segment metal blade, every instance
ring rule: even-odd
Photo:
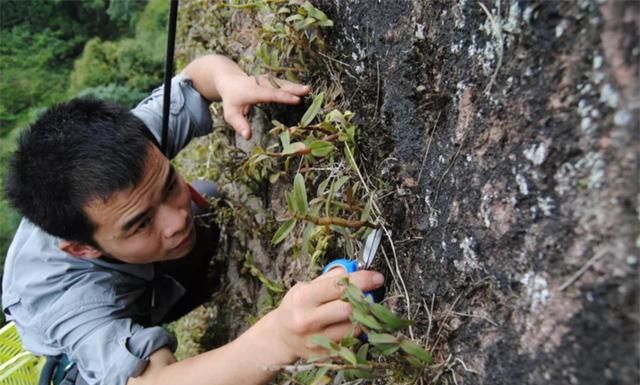
[[[366,269],[366,268],[370,267],[375,257],[380,244],[382,233],[381,229],[376,229],[370,233],[365,242],[364,249],[363,247],[360,263],[361,261],[362,268]]]

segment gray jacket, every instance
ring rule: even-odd
[[[67,354],[77,365],[84,380],[91,385],[125,385],[129,377],[135,377],[145,369],[150,355],[161,347],[176,348],[175,337],[156,325],[185,292],[184,288],[170,276],[156,276],[153,264],[135,265],[77,258],[65,253],[58,248],[59,240],[23,218],[7,254],[2,285],[2,307],[7,319],[15,322],[26,349],[40,355]],[[194,137],[209,133],[212,125],[208,104],[192,86],[191,81],[179,74],[172,81],[170,128],[168,148],[172,158]],[[131,111],[142,119],[160,143],[163,87],[159,87]],[[133,320],[148,319],[146,327]],[[153,308],[149,300],[149,292],[155,299]]]

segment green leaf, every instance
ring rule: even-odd
[[[317,191],[317,195],[320,196],[324,195],[324,193],[327,187],[330,180],[331,179],[324,179],[319,185]]]
[[[328,370],[328,368],[320,368],[314,379],[311,383],[311,385],[326,385],[330,383],[332,379],[328,376],[326,374]]]
[[[304,16],[303,16],[299,14],[295,14],[290,16],[285,19],[285,22],[289,23],[292,22],[296,22],[304,19]]]
[[[272,241],[271,241],[273,245],[276,245],[283,241],[286,237],[293,229],[298,221],[295,219],[290,219],[283,223],[273,236]]]
[[[400,349],[400,345],[382,345],[380,346],[382,355],[387,356],[389,356],[393,354],[399,350]]]
[[[313,6],[309,1],[305,1],[302,5],[303,9],[304,8],[308,15],[318,20],[328,20],[328,18],[325,13],[318,9]]]
[[[355,140],[356,126],[352,125],[349,125],[346,130],[350,140],[352,143],[356,141]]]
[[[307,196],[304,178],[301,174],[297,173],[294,179],[294,205],[295,203],[297,213],[304,217],[307,214],[308,208]]]
[[[324,98],[324,92],[322,92],[315,97],[314,97],[313,101],[311,105],[307,110],[303,116],[300,123],[300,127],[305,127],[309,125],[318,114],[322,105]]]
[[[284,148],[288,146],[290,143],[290,136],[289,131],[285,129],[279,136],[282,143],[282,147]]]
[[[279,173],[272,174],[269,176],[269,180],[271,184],[276,183],[279,178],[282,174],[281,172],[277,172]]]
[[[354,377],[352,378],[365,379],[375,379],[379,377],[375,375],[375,374],[368,370],[362,369],[351,369],[345,371],[345,374]]]
[[[345,183],[349,180],[349,176],[342,176],[333,182],[331,185],[327,199],[325,203],[325,211],[327,215],[330,215],[331,202],[335,193],[336,192],[340,191],[340,190]]]
[[[310,342],[316,345],[324,348],[330,351],[334,352],[339,350],[338,346],[335,342],[328,338],[324,336],[320,335],[312,335],[310,338]]]
[[[348,126],[347,125],[347,122],[342,112],[338,110],[332,110],[332,111],[328,113],[325,117],[325,122],[329,122],[338,123],[344,127]]]
[[[353,304],[364,301],[364,296],[362,292],[355,286],[351,284],[348,284],[346,289],[343,295],[349,302]]]
[[[424,363],[420,360],[412,356],[409,356],[405,357],[405,359],[410,365],[416,368],[420,368],[424,367]]]
[[[349,176],[343,176],[339,178],[338,178],[336,182],[335,181],[334,191],[340,191],[340,190],[343,186],[349,179]]]
[[[311,152],[313,156],[319,157],[323,157],[331,153],[334,149],[333,144],[329,142],[320,140],[317,140],[310,143],[309,147],[311,148]]]
[[[357,306],[353,308],[352,316],[353,320],[367,327],[372,329],[379,330],[383,329],[382,325],[372,316],[362,311]]]
[[[323,27],[333,27],[334,24],[332,20],[328,19],[324,20],[320,20],[317,24]]]
[[[420,346],[409,340],[404,340],[400,343],[400,347],[402,350],[410,355],[415,357],[427,364],[432,364],[432,357],[430,353],[425,350]]]
[[[398,317],[390,310],[383,305],[376,303],[370,305],[371,313],[379,320],[384,324],[386,328],[395,331],[402,329],[412,324],[412,322],[408,320],[404,320]]]
[[[359,172],[357,165],[353,156],[353,153],[348,144],[343,148],[345,148],[344,153],[345,151],[345,157],[347,160],[352,169],[357,173]]]
[[[344,347],[340,347],[339,354],[341,357],[354,366],[358,364],[356,354]]]
[[[316,225],[312,224],[313,223],[308,223],[303,233],[302,244],[302,251],[303,255],[308,256],[309,254],[309,247],[310,241],[315,232]]]
[[[284,155],[290,155],[298,153],[303,151],[307,149],[307,147],[304,143],[300,142],[295,142],[285,146],[284,146],[281,154]]]
[[[307,17],[304,22],[301,26],[301,29],[304,29],[312,25],[317,22],[317,19],[316,19],[312,17]]]
[[[368,336],[368,340],[372,345],[389,344],[395,344],[398,342],[398,338],[392,335],[384,333],[369,333]]]
[[[372,194],[369,198],[369,199],[365,205],[360,217],[361,222],[362,221],[367,221],[369,220],[373,202],[373,196]]]
[[[368,353],[369,345],[370,344],[366,343],[360,346],[356,354],[358,359],[358,362],[362,364],[366,364],[368,362],[367,357],[368,359]]]
[[[285,196],[287,204],[288,210],[295,213],[297,211],[296,210],[293,197],[293,193],[288,191],[285,191]]]

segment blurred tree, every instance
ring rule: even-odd
[[[133,31],[136,23],[139,12],[144,8],[146,1],[144,0],[111,0],[106,12],[112,22],[116,23],[119,26]]]
[[[127,87],[114,84],[110,84],[105,86],[99,86],[85,89],[78,93],[76,97],[89,97],[116,102],[131,108],[135,106],[138,102],[144,98],[148,93],[140,91]]]

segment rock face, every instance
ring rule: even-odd
[[[433,346],[440,363],[449,357],[448,376],[453,370],[458,384],[630,384],[639,382],[639,220],[640,84],[638,80],[640,52],[640,3],[633,1],[430,1],[321,0],[314,3],[336,23],[326,40],[337,58],[347,64],[342,80],[346,95],[359,119],[361,148],[368,160],[368,172],[374,179],[386,180],[393,194],[383,200],[386,217],[393,228],[397,260],[411,299],[411,313],[418,313],[414,334]]]

